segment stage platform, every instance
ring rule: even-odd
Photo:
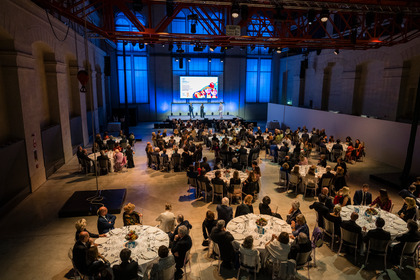
[[[206,119],[211,120],[220,120],[220,119],[219,115],[206,115],[205,118],[200,118],[199,116],[195,116],[195,118],[191,118],[191,120],[202,120]],[[168,116],[168,118],[171,122],[174,119],[180,119],[184,121],[190,120],[190,117],[187,115],[180,115],[182,116],[176,115]],[[242,119],[240,117],[233,115],[223,115],[223,120],[232,120],[236,118]]]

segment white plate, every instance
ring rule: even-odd
[[[142,254],[142,258],[145,259],[153,259],[157,257],[157,254],[155,252],[151,251],[146,251],[148,252],[143,252]]]
[[[103,237],[99,238],[98,238],[93,242],[99,245],[105,243],[109,240],[109,238]]]

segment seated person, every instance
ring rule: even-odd
[[[229,224],[230,219],[231,221],[233,217],[233,211],[232,207],[229,206],[229,200],[227,197],[223,197],[225,198],[222,198],[222,202],[221,205],[217,205],[216,209],[217,211],[218,216],[218,220],[224,220],[226,225],[228,222]]]
[[[124,226],[133,225],[137,225],[141,224],[140,218],[142,217],[142,214],[135,211],[134,212],[135,206],[135,205],[131,203],[127,203],[123,208],[124,209],[123,218]]]
[[[420,207],[420,201],[419,203],[416,199],[417,198],[414,193],[416,192],[416,186],[413,184],[409,186],[408,189],[404,189],[399,192],[398,194],[404,199],[407,197],[411,197],[415,199],[416,200],[416,205]]]
[[[289,224],[290,224],[293,222],[291,221],[296,222],[296,217],[300,214],[302,214],[299,208],[300,208],[300,204],[299,201],[295,200],[297,201],[293,201],[291,205],[292,206],[287,216],[286,222]]]
[[[268,256],[268,260],[273,264],[276,260],[281,261],[287,261],[288,259],[288,255],[290,251],[289,238],[289,234],[286,232],[281,232],[279,236],[274,235],[273,233],[271,240],[266,243],[265,247],[269,254]]]
[[[107,268],[107,263],[109,266],[109,263],[103,256],[99,254],[97,247],[98,246],[91,246],[88,251],[88,257],[87,255],[88,263],[88,275],[92,277],[99,280],[100,275],[107,274],[111,275],[111,273],[108,273]],[[108,279],[104,277],[105,278],[100,278],[101,279]]]
[[[324,173],[318,182],[318,186],[317,193],[318,194],[321,192],[322,182],[325,178],[325,180],[330,180],[330,184],[332,184],[333,180],[333,178],[336,176],[332,173],[331,172],[331,168],[330,166],[326,166],[326,173]]]
[[[99,234],[103,234],[108,232],[113,229],[114,229],[115,219],[116,221],[116,216],[112,215],[113,214],[108,214],[108,210],[107,208],[103,206],[98,209],[98,220],[97,225]]]
[[[353,200],[354,205],[361,205],[365,206],[371,204],[372,202],[372,195],[369,191],[368,193],[369,187],[369,185],[367,184],[363,184],[362,189],[363,190],[357,190],[354,195]]]
[[[187,177],[190,178],[197,178],[198,176],[198,172],[195,170],[194,165],[191,164],[191,166],[190,164],[187,172]]]
[[[252,236],[249,236],[245,237],[244,242],[240,245],[239,250],[239,251],[242,256],[242,261],[244,262],[241,264],[247,266],[245,267],[250,267],[255,268],[257,272],[258,272],[261,266],[260,261],[259,252],[257,249],[253,248],[253,242],[254,240]],[[253,259],[257,261],[253,263],[251,261]]]
[[[217,221],[215,219],[215,215],[213,211],[209,210],[206,212],[206,216],[202,224],[202,228],[203,236],[204,240],[202,244],[204,246],[208,246],[209,244],[209,236],[212,230],[216,225]]]
[[[259,191],[258,186],[258,181],[256,175],[254,171],[251,171],[249,174],[248,178],[244,181],[243,186],[243,190],[242,188],[243,195],[252,195],[254,198]]]
[[[320,166],[324,167],[325,168],[327,167],[327,163],[325,155],[321,155],[317,165]]]
[[[252,204],[253,196],[251,195],[246,195],[242,202],[237,208],[235,213],[235,217],[242,216],[240,215],[245,215],[250,213],[254,213]]]
[[[310,240],[306,234],[302,232],[301,232],[294,241],[291,245],[290,251],[288,257],[288,259],[292,259],[296,260],[297,254],[300,253],[304,253],[308,252],[312,250],[312,245]]]
[[[158,280],[162,279],[159,274],[160,273],[169,268],[175,265],[175,260],[173,255],[169,255],[169,252],[168,247],[164,246],[166,245],[161,245],[158,250],[159,261],[158,262],[153,264],[150,274],[150,280]],[[131,278],[126,278],[129,279]]]
[[[181,279],[183,274],[182,268],[184,267],[184,260],[187,252],[191,249],[192,245],[192,240],[190,236],[188,235],[188,231],[187,227],[182,225],[183,226],[180,226],[178,230],[178,234],[174,237],[174,240],[173,245],[171,250],[174,257],[176,266],[175,279]]]
[[[342,228],[353,233],[355,233],[359,234],[359,241],[361,240],[361,230],[362,230],[360,226],[356,224],[356,220],[358,219],[359,215],[358,213],[354,212],[351,215],[351,219],[347,221],[343,221],[341,224],[341,228]],[[358,241],[359,245],[362,243]]]
[[[349,193],[350,195],[350,189],[346,186],[344,186],[341,190],[341,197],[339,199],[339,204],[343,207],[348,206],[346,205],[351,205],[351,199]]]
[[[172,208],[171,204],[167,203],[165,205],[165,212],[161,213],[156,219],[156,221],[160,221],[160,225],[158,227],[163,231],[168,234],[174,230],[175,222],[175,217],[174,213],[171,212]]]
[[[318,218],[317,223],[318,221],[318,225],[320,228],[324,228],[324,222],[323,217],[327,216],[329,213],[329,208],[325,205],[327,198],[324,194],[321,193],[318,197],[318,201],[316,201],[311,205],[309,207],[310,209],[314,209],[318,214],[317,216]]]
[[[381,208],[381,209],[389,212],[391,208],[392,204],[392,202],[388,195],[388,194],[386,189],[381,189],[380,191],[380,195],[369,205],[372,207],[377,206]]]
[[[123,166],[124,166],[126,162],[126,158],[125,158],[123,153],[121,153],[121,150],[117,148],[115,151],[114,158],[114,171],[116,172],[121,171]]]
[[[107,235],[105,234],[95,234],[88,231],[87,231],[86,227],[87,227],[87,220],[82,218],[77,221],[75,225],[77,232],[76,230],[75,240],[78,240],[79,238],[79,234],[82,232],[86,232],[88,233],[90,238],[95,238],[104,237]]]
[[[224,197],[227,193],[227,187],[225,181],[221,178],[222,176],[222,174],[220,170],[217,170],[215,173],[215,178],[212,179],[211,182],[214,185],[222,185],[223,187],[223,195]]]
[[[115,264],[112,268],[114,275],[114,279],[117,280],[133,279],[137,279],[138,263],[135,261],[131,259],[131,252],[129,249],[125,248],[121,250],[120,255],[121,262],[119,265]]]
[[[109,170],[110,172],[111,168],[111,163],[109,157],[106,155],[104,150],[102,150],[100,151],[100,155],[97,159],[100,167],[101,173],[101,175],[106,175]]]
[[[79,236],[73,248],[73,260],[74,266],[83,274],[87,276],[89,272],[88,253],[89,248],[92,246],[92,242],[89,237],[89,233],[85,231],[82,231],[79,235]]]
[[[169,234],[170,239],[172,242],[174,238],[177,234],[178,236],[178,231],[181,226],[185,226],[187,229],[189,234],[189,231],[192,227],[188,220],[185,220],[183,215],[182,214],[178,214],[177,218],[177,222],[178,224],[175,229],[173,233],[171,234]]]
[[[409,220],[416,220],[417,208],[415,199],[411,197],[406,197],[404,200],[404,204],[398,213],[399,217],[405,221],[407,222]]]
[[[238,161],[238,159],[234,157],[233,159],[232,157],[232,167],[233,169],[241,171],[242,170],[242,166]]]
[[[296,222],[293,222],[292,220],[291,226],[292,230],[292,234],[289,236],[293,239],[295,238],[302,232],[309,236],[309,228],[306,222],[306,220],[303,214],[299,214],[296,218]]]
[[[338,167],[336,171],[336,174],[334,178],[332,183],[334,186],[335,192],[339,192],[341,189],[342,188],[347,185],[345,177],[344,170],[342,167]]]
[[[325,219],[329,221],[334,223],[334,235],[341,237],[341,233],[340,226],[341,228],[342,219],[340,215],[341,209],[342,209],[340,205],[337,204],[334,208],[332,213],[329,213],[329,214],[325,216]]]
[[[280,219],[282,219],[281,215],[277,213],[272,212],[272,211],[269,205],[271,202],[271,200],[269,196],[265,196],[262,200],[262,203],[259,204],[259,208],[260,214],[263,214],[272,216],[276,217]]]
[[[234,260],[234,251],[233,247],[232,242],[234,238],[230,232],[226,231],[225,224],[224,220],[219,220],[216,225],[213,229],[210,235],[211,240],[217,244],[218,244],[220,252],[220,256],[222,260],[222,266],[229,269],[232,268],[232,264]]]
[[[368,243],[370,239],[383,240],[391,240],[391,236],[390,232],[383,230],[384,224],[385,226],[385,221],[383,218],[379,217],[375,220],[376,229],[369,230],[364,237],[363,240],[366,243]],[[364,228],[363,228],[364,230],[366,229]]]
[[[308,160],[305,156],[301,155],[300,154],[298,165],[308,165],[308,163],[309,165]]]

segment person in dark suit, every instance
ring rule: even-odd
[[[341,226],[342,228],[351,232],[361,234],[361,230],[362,230],[360,226],[356,224],[356,220],[357,220],[359,216],[358,213],[354,212],[351,215],[351,219],[347,221],[343,221],[341,224]]]
[[[329,214],[329,210],[330,211],[326,205],[325,204],[327,198],[324,194],[320,194],[318,197],[319,201],[314,202],[313,204],[309,206],[310,209],[314,209],[318,214],[318,225],[319,227],[324,228],[324,222],[323,217],[324,217]]]
[[[329,193],[329,189],[327,187],[323,187],[325,188],[322,188],[321,192],[318,196],[318,200],[320,200],[320,198],[323,194],[326,198],[325,202],[325,206],[330,210],[328,211],[332,211],[335,205],[334,206],[333,199],[328,195]]]
[[[401,190],[398,194],[404,199],[407,197],[410,197],[415,199],[416,201],[416,205],[420,207],[420,202],[417,201],[415,194],[414,194],[416,190],[416,186],[413,184],[409,186],[408,190],[406,189]]]
[[[207,172],[212,170],[211,169],[211,168],[208,162],[207,161],[207,157],[203,157],[202,162],[200,164],[201,168],[204,168]]]
[[[265,196],[262,200],[262,203],[259,204],[259,208],[260,214],[263,214],[272,216],[276,217],[280,219],[282,219],[281,215],[277,213],[272,212],[272,211],[269,205],[271,203],[271,199],[269,196]]]
[[[216,225],[213,229],[210,235],[211,240],[217,244],[218,244],[220,252],[220,256],[222,260],[222,266],[229,269],[232,268],[232,264],[234,260],[234,250],[232,244],[234,238],[230,232],[226,231],[225,224],[224,220],[219,220]]]
[[[237,158],[232,158],[232,167],[233,169],[241,171],[242,169],[242,165],[239,163]]]
[[[354,195],[353,199],[354,205],[364,205],[362,206],[370,205],[372,202],[372,195],[369,191],[368,193],[369,187],[369,185],[367,184],[363,184],[362,189],[363,190],[357,190]]]
[[[121,250],[120,254],[121,264],[115,264],[112,268],[115,280],[129,280],[138,279],[137,270],[138,272],[138,263],[135,261],[131,259],[131,252],[129,249],[125,248]]]
[[[254,213],[252,204],[253,196],[251,195],[246,195],[242,202],[237,208],[235,212],[235,217],[242,216],[240,215],[245,215],[250,213]]]
[[[343,151],[343,147],[341,143],[339,142],[341,142],[338,138],[336,142],[332,147],[332,150],[338,150]]]
[[[416,220],[417,216],[416,218],[417,212],[416,201],[414,198],[410,197],[406,197],[404,200],[404,204],[398,213],[399,217],[405,221],[407,222],[408,220],[413,219],[411,220]]]
[[[107,208],[103,206],[104,207],[100,207],[98,211],[98,220],[97,225],[99,234],[103,234],[108,232],[113,229],[114,229],[115,219],[116,221],[116,216],[112,215],[113,214],[108,214],[108,210]]]
[[[97,161],[98,161],[101,174],[102,175],[106,175],[111,169],[111,163],[109,157],[106,155],[104,150],[102,150],[100,151],[100,155],[97,159]]]
[[[73,250],[73,261],[74,265],[82,274],[87,275],[88,273],[89,268],[88,257],[88,251],[91,246],[91,243],[89,239],[89,233],[85,231],[81,231],[79,235],[78,239],[74,245]]]
[[[396,237],[395,240],[401,242],[397,244],[392,248],[392,257],[393,261],[397,263],[400,256],[403,248],[406,242],[415,242],[420,241],[420,233],[417,222],[408,219],[407,226],[408,231],[405,233],[401,235]]]
[[[344,161],[343,162],[341,158],[337,158],[337,163],[335,167],[334,166],[334,171],[337,171],[338,167],[342,167],[344,171],[344,177],[347,173],[347,166],[345,162]]]
[[[385,226],[385,221],[383,218],[379,217],[376,219],[375,226],[376,224],[376,229],[369,230],[365,236],[364,235],[363,241],[368,244],[370,239],[385,240],[391,240],[391,236],[390,232],[383,230],[384,224]]]
[[[288,259],[292,259],[296,260],[297,254],[300,253],[304,253],[308,252],[312,250],[312,245],[310,240],[306,234],[302,232],[301,231],[295,240],[292,244],[289,252]]]
[[[171,241],[173,241],[175,236],[178,235],[179,228],[182,226],[184,226],[188,229],[188,233],[192,226],[187,219],[186,221],[181,213],[177,217],[177,222],[178,224],[175,229],[173,233],[171,234],[169,234],[170,240]]]
[[[222,175],[220,170],[217,170],[215,173],[215,178],[212,179],[211,182],[214,185],[222,185],[223,187],[223,195],[224,197],[227,193],[227,186],[224,180],[222,178],[221,180],[221,175]]]
[[[187,252],[191,249],[192,245],[192,240],[190,236],[188,234],[188,230],[186,226],[180,226],[178,230],[178,235],[175,236],[174,239],[173,245],[171,251],[175,258],[176,270],[175,275],[175,279],[181,279],[183,274],[182,268],[184,267],[184,260]]]
[[[223,197],[222,200],[222,204],[218,205],[217,206],[216,208],[218,216],[218,220],[224,220],[226,225],[227,224],[228,224],[231,219],[232,221],[233,215],[233,211],[232,207],[229,206],[229,200],[227,197]]]

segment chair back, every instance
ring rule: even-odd
[[[335,231],[334,230],[334,224],[333,222],[328,220],[324,217],[323,216],[324,222],[324,231],[330,234],[330,235],[334,235]]]
[[[420,241],[416,241],[418,242],[405,242],[402,252],[402,255],[413,255],[418,247],[420,243]]]
[[[178,167],[181,163],[181,159],[180,156],[172,156],[172,163],[174,167]]]
[[[273,279],[291,279],[295,276],[296,272],[296,261],[292,259],[285,261],[280,261],[276,259],[273,264],[272,280]]]
[[[260,258],[259,253],[259,251],[255,251],[257,252],[257,254],[251,255],[244,254],[240,254],[240,264],[243,265],[248,268],[255,268],[255,270],[258,266],[259,258]]]
[[[218,255],[220,259],[220,252],[219,245],[215,242],[213,242],[213,249],[214,253]]]
[[[341,228],[341,239],[346,242],[352,245],[357,245],[358,241],[359,234],[354,232],[349,231],[345,229]]]
[[[307,186],[312,187],[316,187],[317,182],[317,178],[314,176],[307,176],[309,175],[305,176],[305,181]]]
[[[307,251],[309,252],[302,253],[298,253],[296,259],[296,264],[297,266],[301,266],[305,265],[308,261],[310,255],[312,251]]]
[[[156,155],[152,154],[151,155],[151,160],[153,164],[157,164],[158,160],[157,162],[157,158]]]
[[[330,184],[331,186],[332,178],[323,178],[321,182],[321,188],[325,187],[329,188]]]
[[[215,184],[214,185],[214,193],[221,194],[223,194],[223,185]]]
[[[245,165],[247,164],[248,160],[248,155],[246,154],[241,154],[240,157],[240,164]]]
[[[297,185],[299,183],[299,179],[298,175],[294,174],[291,174],[290,176],[289,183],[295,185]]]
[[[161,155],[160,157],[160,161],[161,165],[166,166],[168,163],[168,157],[166,156]]]
[[[192,186],[197,188],[197,180],[196,178],[192,178],[188,177],[188,184]]]
[[[288,176],[288,173],[286,171],[282,170],[280,170],[280,179],[286,181],[287,181],[288,177],[287,179]]]
[[[253,153],[252,155],[252,159],[253,161],[258,159],[259,157],[259,153]]]
[[[190,260],[190,250],[188,250],[185,255],[184,262],[184,267]]]
[[[241,196],[242,194],[242,184],[234,184],[233,187],[233,195],[236,196]]]
[[[382,240],[371,238],[369,238],[369,242],[368,249],[370,251],[372,250],[379,253],[386,252],[389,244],[390,242],[390,240]]]
[[[173,280],[174,278],[175,268],[175,264],[159,272],[158,273],[158,278],[156,279],[167,280]]]

